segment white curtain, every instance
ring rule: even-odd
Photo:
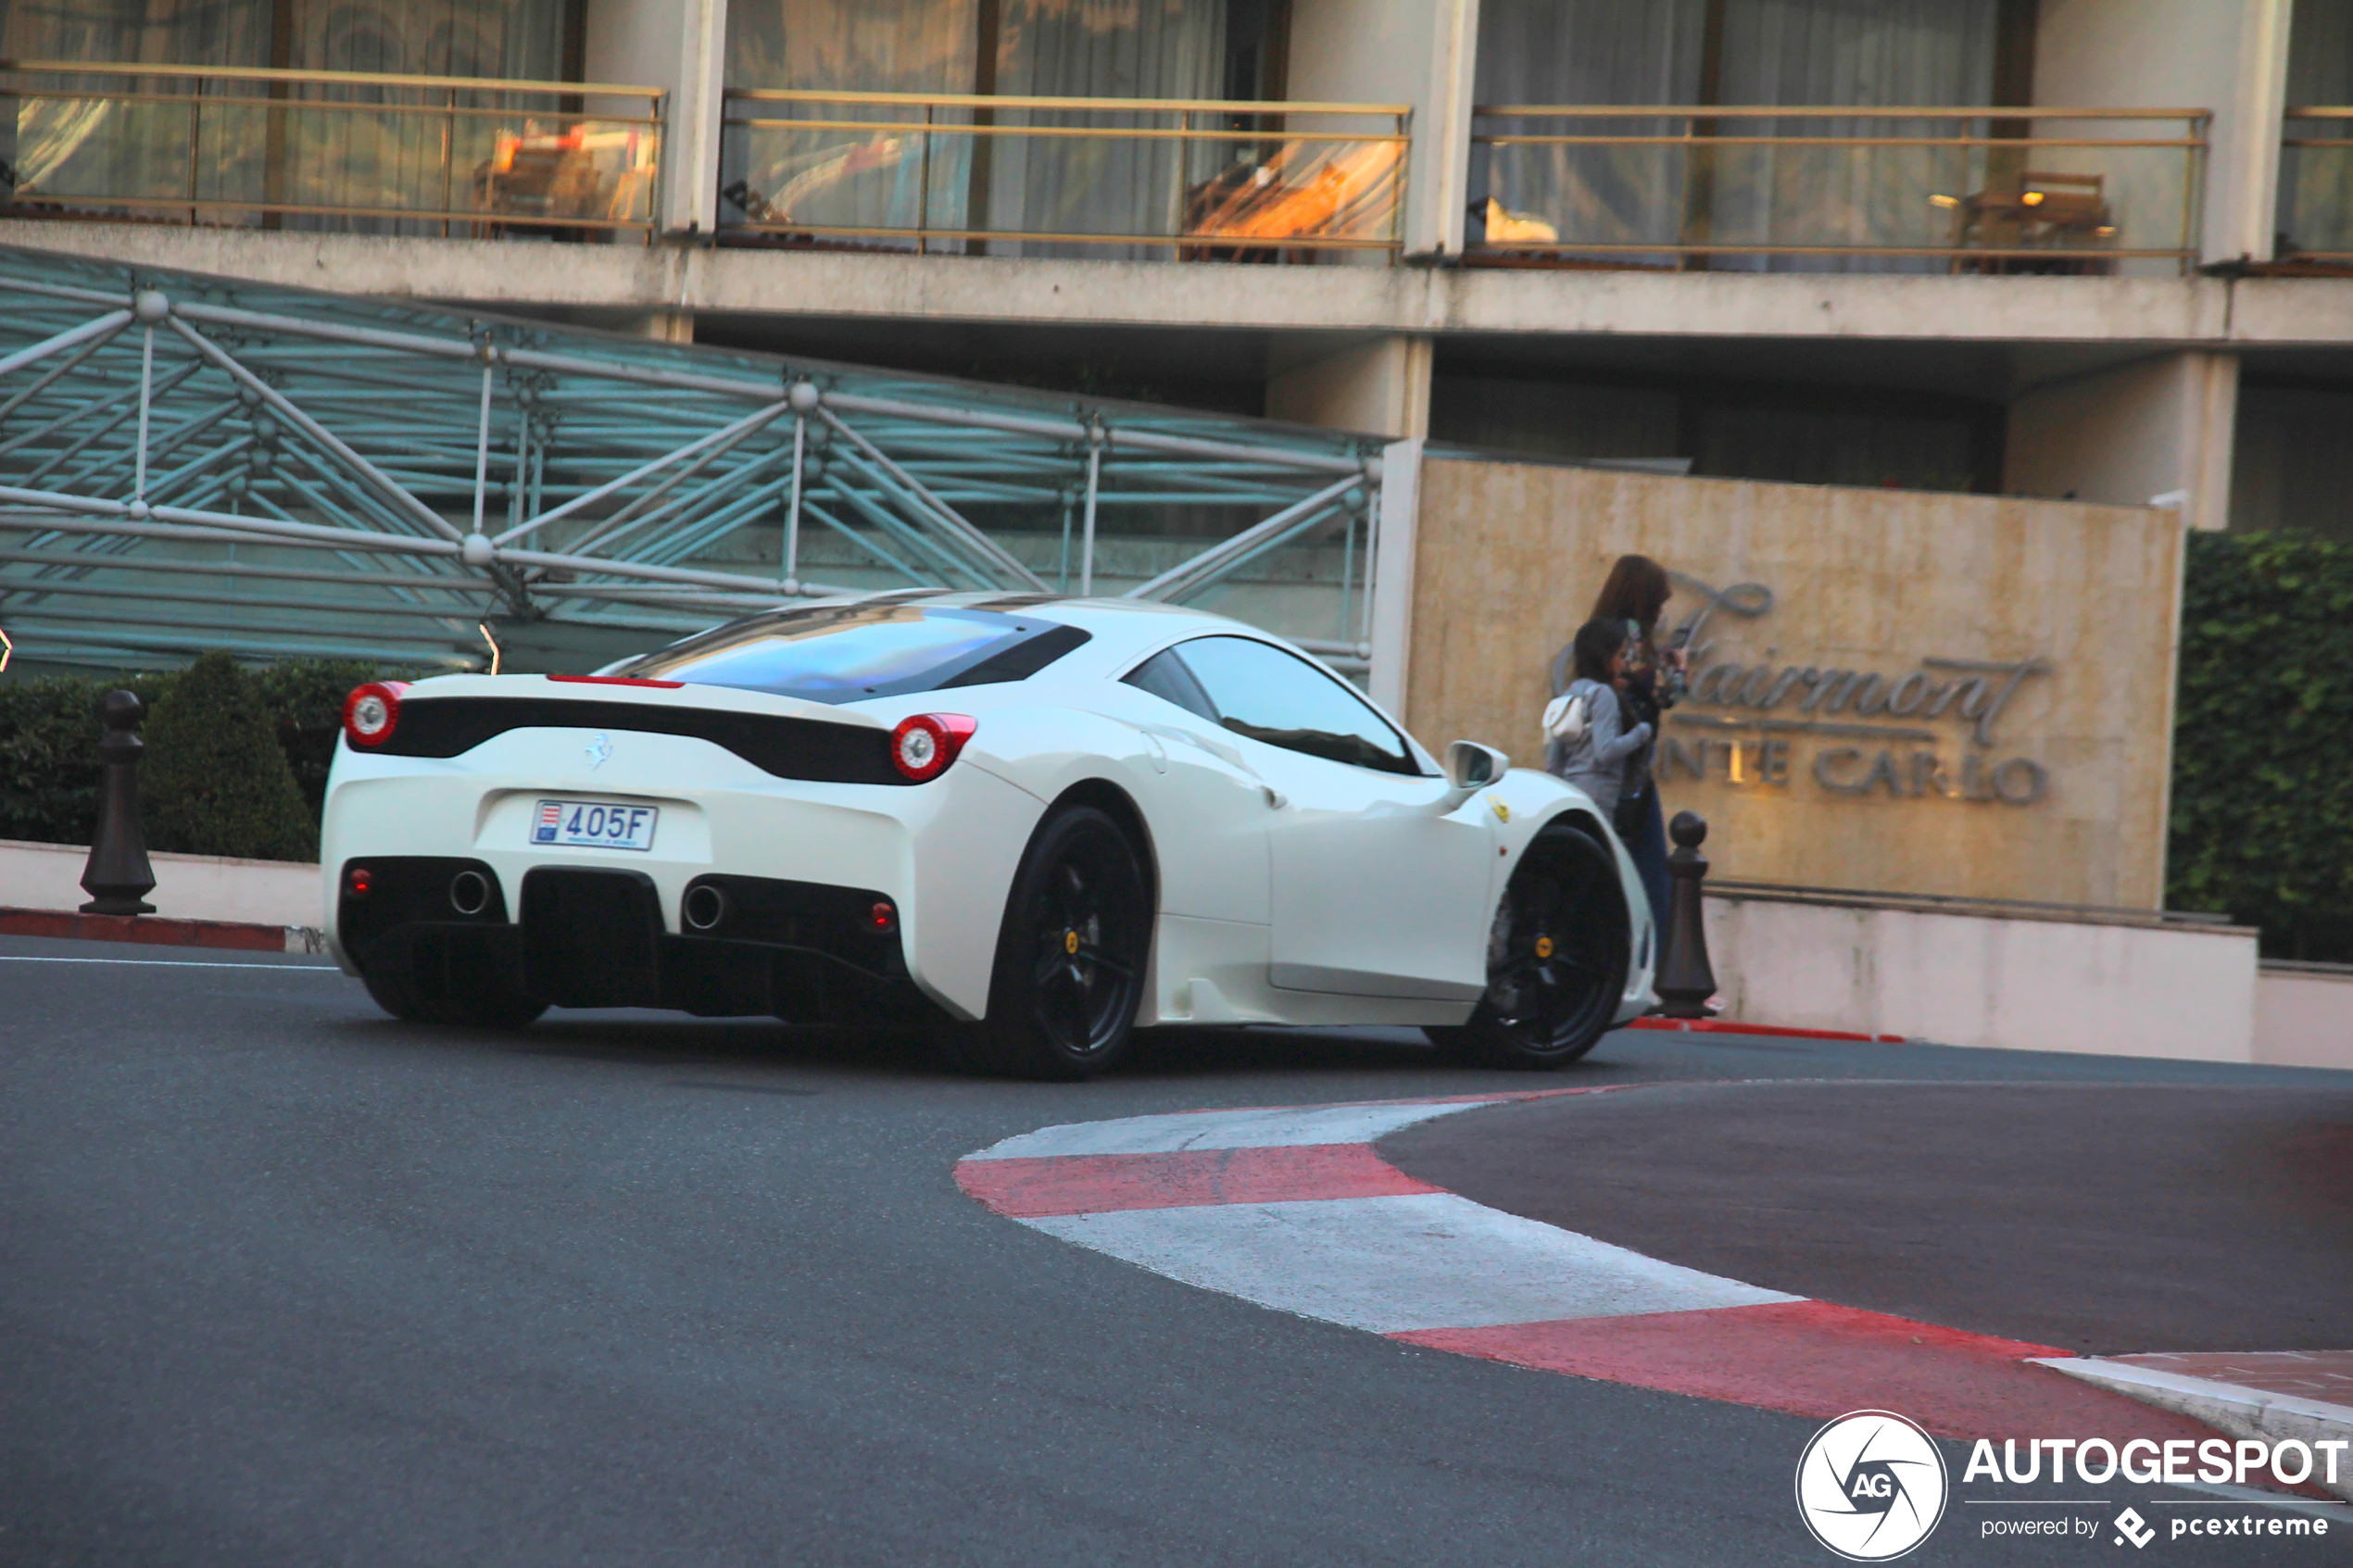
[[[1488,198],[1556,231],[1567,252],[1587,244],[1944,244],[1947,222],[1927,198],[1969,179],[1951,149],[1713,148],[1692,157],[1679,147],[1495,148],[1474,171],[1475,207]],[[1730,106],[1985,106],[1992,96],[1995,0],[1725,0],[1717,103]],[[1483,0],[1477,95],[1480,105],[1692,105],[1700,97],[1706,0]],[[1722,121],[1718,133],[1952,135],[1950,121]],[[1483,120],[1481,130],[1642,135],[1680,133],[1680,119]],[[1715,253],[1712,267],[1888,269],[1889,260],[1746,259]]]
[[[766,223],[880,229],[964,228],[973,138],[965,134],[926,132],[923,109],[900,106],[736,101],[730,115],[769,120],[853,120],[890,124],[892,130],[862,132],[729,128],[723,141],[723,191],[730,208]],[[732,88],[968,94],[975,90],[978,17],[975,0],[732,0],[728,7],[726,86]],[[931,125],[968,124],[968,110],[936,111]]]
[[[1226,0],[1006,0],[997,74],[997,92],[1008,95],[1190,99],[1220,97],[1226,72]],[[1186,189],[1227,161],[1216,144],[1197,144],[1189,149],[1168,140],[1000,136],[991,139],[988,213],[991,228],[1029,232],[1074,234],[1177,233]],[[1177,127],[1179,119],[1168,113],[1107,114],[1097,111],[999,111],[1000,123],[1111,129]],[[1048,241],[1026,243],[1021,255],[1067,254],[1114,257],[1130,253],[1122,247],[1058,245]]]
[[[2353,148],[2283,148],[2276,220],[2284,255],[2298,251],[2353,251]],[[2288,62],[2287,106],[2293,107],[2353,106],[2353,0],[2295,0]],[[2284,123],[2286,137],[2341,140],[2353,136],[2353,122],[2291,119]]]
[[[190,163],[186,113],[176,106],[138,104],[108,99],[18,98],[0,94],[0,164],[6,165],[5,183],[27,199],[119,196],[167,197],[185,192]],[[271,30],[270,0],[49,0],[34,4],[0,4],[0,58],[245,67],[268,64]],[[40,85],[125,94],[143,84],[135,78],[71,77],[45,80]]]

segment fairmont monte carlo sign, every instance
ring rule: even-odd
[[[2040,658],[1997,662],[1924,653],[1884,670],[1785,662],[1769,645],[1760,658],[1723,646],[1722,634],[1743,622],[1761,622],[1774,611],[1776,596],[1767,585],[1746,582],[1718,590],[1678,572],[1678,587],[1701,602],[1674,633],[1687,651],[1691,682],[1686,697],[1668,716],[1658,764],[1663,779],[1705,780],[1771,790],[1802,787],[1832,800],[1931,799],[2030,806],[2045,797],[2051,782],[2045,767],[2028,757],[2006,754],[2000,721],[2016,699],[2054,668]]]

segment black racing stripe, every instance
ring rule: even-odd
[[[353,748],[366,754],[442,759],[455,758],[510,730],[528,728],[582,728],[687,736],[718,745],[774,776],[806,781],[904,785],[911,784],[889,761],[887,731],[809,719],[665,705],[534,697],[451,696],[404,700],[392,735],[383,746]]]

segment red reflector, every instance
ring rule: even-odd
[[[895,908],[888,901],[877,901],[872,906],[868,922],[871,930],[879,934],[888,934],[896,929],[897,922]]]
[[[674,681],[614,676],[589,675],[550,674],[545,678],[554,682],[575,684],[596,684],[670,689],[681,689],[686,683]]]
[[[367,868],[354,868],[346,875],[346,889],[350,896],[357,897],[364,897],[370,893],[372,884],[372,872]]]

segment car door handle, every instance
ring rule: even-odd
[[[1262,784],[1261,787],[1269,809],[1279,809],[1288,804],[1287,797],[1271,785]]]

